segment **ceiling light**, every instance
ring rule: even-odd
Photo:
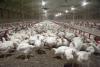
[[[56,14],[55,13],[55,17],[58,17],[60,15]]]
[[[62,13],[58,13],[59,16],[63,14]]]
[[[42,1],[42,6],[45,6],[46,4],[46,2],[44,1]]]
[[[57,17],[62,15],[62,13],[58,13],[54,16]]]
[[[70,11],[67,10],[64,12],[68,13]]]
[[[72,6],[71,9],[73,12],[76,8]]]
[[[83,1],[82,4],[82,6],[86,6],[88,3],[89,2]]]

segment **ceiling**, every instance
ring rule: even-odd
[[[53,14],[57,13],[58,12],[64,12],[67,8],[67,10],[71,10],[70,9],[73,5],[76,9],[77,7],[77,12],[81,11],[85,11],[85,9],[90,9],[90,10],[94,9],[92,10],[96,9],[94,10],[98,9],[96,10],[100,9],[100,4],[99,6],[100,2],[99,0],[86,0],[91,3],[85,7],[85,8],[81,6],[81,4],[83,0],[45,0],[47,1],[47,5],[45,7],[49,8],[48,9],[48,13]]]
[[[65,13],[65,10],[67,10],[71,11],[71,7],[73,6],[77,9],[76,10],[75,12],[81,14],[84,12],[87,13],[92,12],[90,13],[95,13],[96,12],[100,13],[100,0],[85,0],[90,3],[86,6],[84,7],[81,6],[81,5],[84,0],[44,0],[47,4],[46,3],[45,7],[42,7],[43,8],[48,8],[48,15],[52,15],[52,16],[60,12]],[[37,0],[38,2],[39,7],[40,11],[38,12],[42,13],[41,7],[41,1],[42,2],[43,1]],[[87,12],[88,11],[90,12]]]
[[[43,13],[43,9],[42,8],[47,8],[48,10],[48,15],[52,15],[52,16],[57,13],[62,12],[63,14],[66,9],[69,10],[70,10],[70,7],[73,6],[78,9],[75,11],[81,14],[81,12],[88,12],[85,10],[89,9],[87,10],[95,12],[100,12],[100,0],[87,0],[87,2],[91,3],[85,7],[85,8],[81,6],[81,2],[84,0],[45,0],[43,1],[47,2],[45,6],[44,7],[41,5],[42,1],[43,0],[18,0],[23,3],[20,4],[25,5],[23,6],[27,9],[24,11],[27,11],[27,13],[31,11],[31,12],[35,13],[34,12],[38,15],[42,15]],[[2,1],[8,1],[6,0],[0,0],[0,4]],[[13,1],[19,1],[17,0],[10,0]],[[2,7],[1,4],[0,7]],[[15,4],[11,5],[12,6]],[[27,7],[28,6],[30,7]]]

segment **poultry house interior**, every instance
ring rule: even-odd
[[[0,0],[0,67],[100,67],[100,0]]]

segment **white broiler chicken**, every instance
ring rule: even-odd
[[[13,50],[15,46],[14,45],[12,41],[6,41],[4,37],[3,39],[3,41],[4,42],[0,43],[0,52],[1,54],[5,54],[5,55],[9,54],[9,52]]]
[[[90,61],[91,54],[89,52],[83,51],[78,51],[77,54],[77,62],[82,65],[84,64],[88,64],[86,65],[89,67],[89,63],[91,60]]]
[[[38,35],[39,34],[32,36],[29,38],[29,44],[34,45],[35,42],[38,38],[37,39]]]
[[[100,53],[100,44],[96,46],[96,52],[99,53]]]
[[[57,35],[60,37],[64,37],[65,35],[65,33],[63,32],[59,32]]]
[[[72,40],[75,36],[75,34],[74,33],[66,32],[65,34],[65,38],[69,40]]]
[[[45,52],[42,50],[44,46],[44,37],[42,35],[38,35],[40,36],[37,36],[37,38],[34,42],[34,45],[37,49],[38,54],[41,54]]]
[[[44,42],[42,40],[36,39],[38,40],[35,40],[34,46],[35,46],[39,48],[43,47],[44,46]]]
[[[64,45],[63,44],[62,39],[61,38],[57,38],[57,47]]]
[[[81,49],[83,46],[83,41],[81,37],[77,37],[73,38],[73,39],[69,46],[72,47],[76,48],[77,50],[81,50]]]
[[[35,46],[31,45],[28,44],[28,40],[26,40],[22,42],[18,45],[17,50],[19,53],[20,54],[25,56],[25,61],[29,60],[28,59],[28,55],[31,55],[32,51]]]
[[[74,48],[69,47],[65,50],[64,55],[67,61],[73,61],[75,59],[77,50]]]
[[[86,51],[91,53],[92,55],[95,51],[95,50],[93,46],[90,46],[86,48]]]
[[[11,36],[10,39],[13,43],[15,47],[16,49],[17,47],[21,42],[23,40],[18,39],[13,36]]]
[[[51,48],[57,45],[57,37],[53,37],[47,36],[49,37],[46,37],[44,41],[46,46],[49,46],[47,47]]]
[[[62,42],[63,46],[69,46],[69,41],[67,39],[63,38],[62,37]]]
[[[65,50],[69,48],[65,46],[61,46],[57,48],[55,48],[51,49],[55,52],[53,53],[57,56],[61,56],[59,57],[63,58]]]

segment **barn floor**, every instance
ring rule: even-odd
[[[37,54],[37,52],[33,51],[33,55],[35,56],[31,56],[29,60],[27,62],[20,58],[21,59],[17,58],[16,59],[16,54],[5,58],[0,58],[0,67],[72,67],[72,64],[68,64],[67,65],[66,60],[58,58],[55,58],[53,53],[51,53],[53,52],[47,49],[44,50],[47,51],[43,54]],[[93,58],[91,63],[90,66],[91,67],[100,67],[100,57],[96,57],[94,58]],[[79,65],[75,64],[74,63],[74,67],[79,67]],[[84,66],[82,67],[86,67],[88,66]]]

